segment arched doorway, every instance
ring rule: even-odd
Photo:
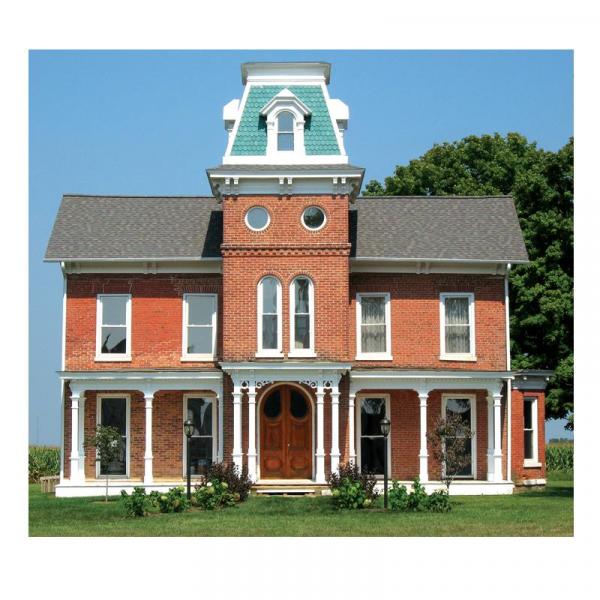
[[[267,392],[261,403],[260,412],[260,479],[312,479],[312,404],[306,394],[297,387],[289,385],[281,385]]]

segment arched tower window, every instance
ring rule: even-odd
[[[301,276],[294,279],[290,288],[290,355],[295,355],[300,356],[305,355],[314,355],[314,295],[313,284],[310,278],[305,276]]]
[[[288,111],[281,111],[277,117],[277,151],[294,151],[294,117],[292,113]]]
[[[280,355],[282,350],[282,326],[281,328],[282,314],[281,285],[278,279],[272,276],[267,276],[260,281],[258,287],[257,307],[258,307],[257,323],[258,355],[265,355],[269,356]]]

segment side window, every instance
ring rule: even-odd
[[[390,322],[391,318],[390,295],[386,293],[370,293],[368,294],[357,294],[357,332],[357,359],[368,360],[391,360],[391,339]]]
[[[217,296],[213,294],[184,294],[183,301],[183,360],[213,360],[216,354],[217,306]]]
[[[257,328],[258,350],[257,355],[262,356],[280,356],[282,352],[282,310],[281,285],[278,279],[271,276],[266,276],[260,281],[258,286],[257,301]]]
[[[116,361],[121,360],[131,360],[131,294],[102,294],[97,296],[97,323],[96,346],[96,360]]]
[[[537,397],[524,397],[524,404],[524,457],[525,465],[529,464],[538,463],[538,451],[537,428]]]
[[[470,293],[442,293],[440,297],[440,358],[450,360],[476,360],[475,349],[474,295]]]
[[[303,356],[314,356],[314,290],[312,281],[307,277],[302,276],[294,279],[290,287],[290,355]]]

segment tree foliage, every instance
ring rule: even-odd
[[[510,277],[512,369],[551,369],[555,371],[547,392],[546,414],[549,419],[569,416],[572,429],[573,393],[573,204],[573,137],[557,152],[545,151],[518,133],[510,133],[504,137],[498,134],[467,137],[457,142],[436,145],[419,158],[404,166],[397,166],[393,175],[385,179],[385,185],[373,180],[366,186],[365,195],[513,195],[530,260],[530,264],[513,266]]]
[[[97,425],[95,432],[85,440],[85,445],[96,449],[96,461],[100,463],[101,471],[105,472],[106,487],[105,490],[105,501],[108,502],[108,495],[109,465],[119,457],[122,451],[121,444],[121,432],[114,426]]]

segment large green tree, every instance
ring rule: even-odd
[[[573,138],[557,152],[544,151],[518,133],[510,133],[505,137],[498,135],[469,136],[457,142],[435,145],[421,157],[404,166],[397,166],[393,175],[386,178],[384,185],[374,180],[366,186],[365,195],[486,195],[511,194],[514,199],[530,260],[527,265],[515,265],[510,273],[511,329],[512,368],[552,369],[556,372],[549,385],[546,408],[547,418],[569,417],[568,427],[572,428],[573,396]]]

